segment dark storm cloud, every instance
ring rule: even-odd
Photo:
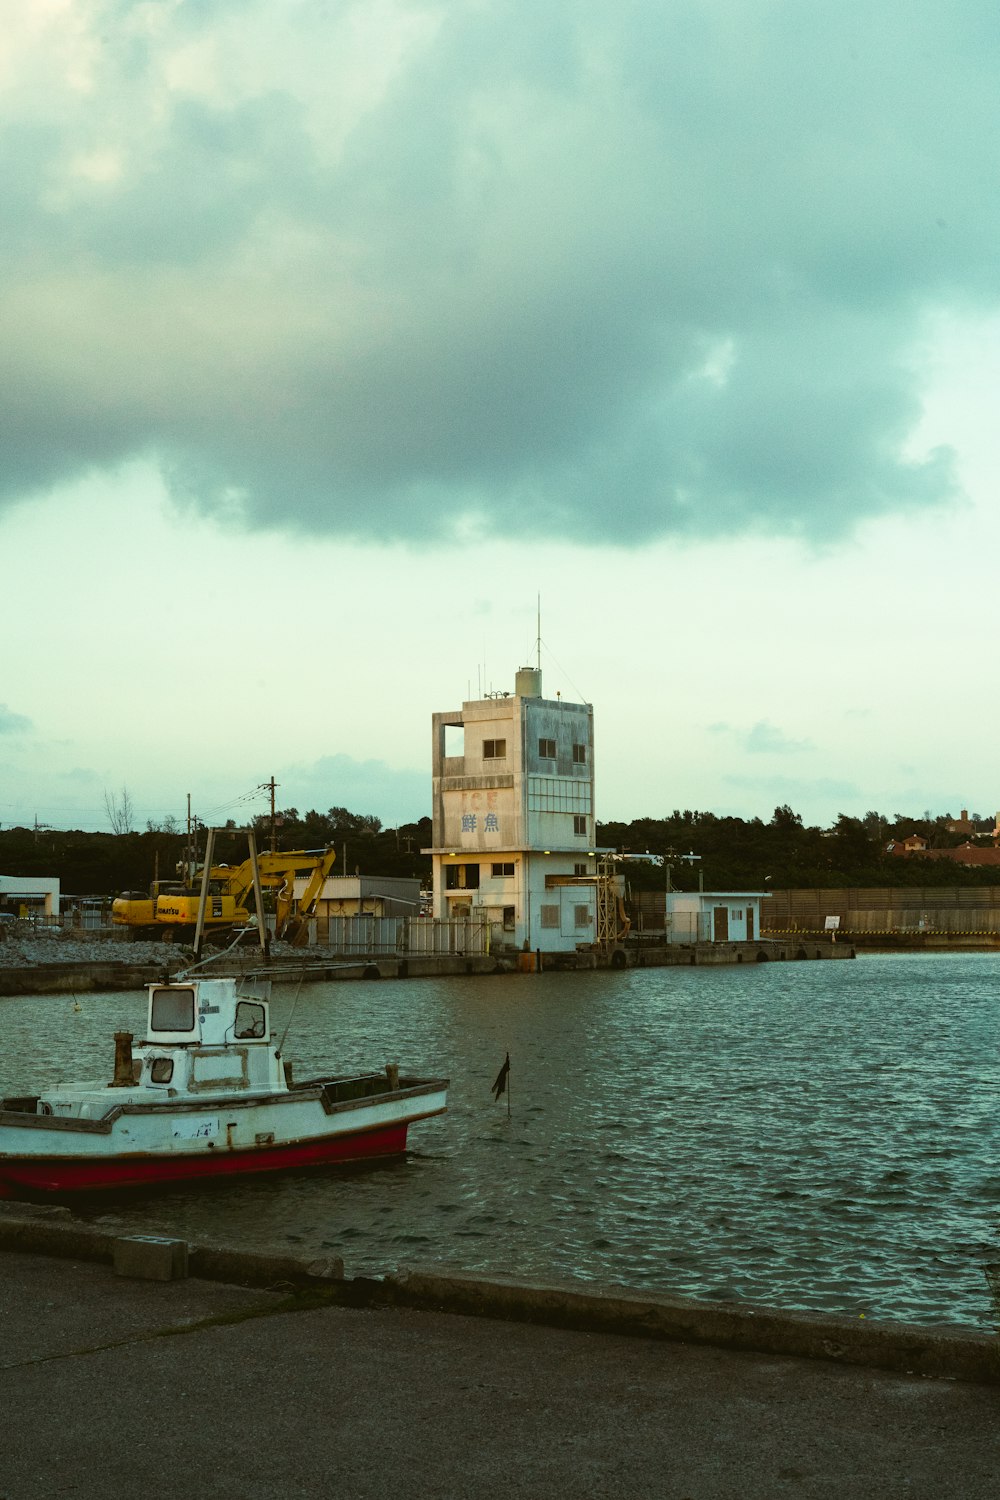
[[[984,3],[807,9],[787,3],[574,6],[452,5],[440,11],[296,4],[294,26],[279,25],[263,4],[135,7],[81,0],[75,34],[29,54],[1,112],[3,202],[0,493],[12,500],[143,454],[162,464],[179,501],[265,527],[420,540],[503,531],[635,544],[669,531],[700,535],[758,530],[834,538],[868,515],[941,503],[954,493],[951,453],[903,457],[922,407],[916,349],[936,311],[993,307],[996,297],[995,79],[1000,41],[994,10]]]

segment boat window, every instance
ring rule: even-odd
[[[265,1013],[263,1005],[252,1002],[242,1001],[237,1004],[235,1023],[235,1039],[258,1039],[265,1037]]]
[[[174,1063],[172,1058],[157,1058],[152,1061],[150,1072],[151,1081],[155,1083],[169,1083],[172,1078]]]
[[[189,1032],[193,1030],[195,1023],[194,987],[172,988],[156,988],[152,995],[150,1022],[152,1031],[179,1032]]]

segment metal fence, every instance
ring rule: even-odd
[[[423,917],[402,918],[406,926],[408,953],[415,955],[487,955],[494,945],[494,929],[497,925],[484,918],[451,919],[447,920]]]
[[[389,955],[486,955],[505,946],[503,925],[486,917],[442,920],[426,917],[385,917],[361,914],[352,916],[313,917],[308,920],[307,946],[333,948],[338,954],[364,956]],[[130,941],[127,928],[111,926],[110,912],[94,907],[50,917],[41,915],[19,918],[4,928],[12,935],[29,936],[40,929],[104,933],[107,937]],[[271,916],[267,920],[273,937],[275,919]]]
[[[776,890],[770,899],[761,903],[762,934],[785,932],[815,932],[824,930],[827,917],[838,917],[841,933],[893,933],[992,934],[1000,932],[1000,887],[994,886],[962,887],[844,888]]]
[[[10,912],[9,908],[5,910],[5,915],[14,917],[14,922],[8,925],[25,935],[42,930],[52,930],[68,932],[81,931],[95,932],[109,929],[111,925],[110,905],[104,909],[99,906],[88,906],[79,910],[69,911],[57,915],[40,912],[29,912],[25,915]]]
[[[480,918],[445,920],[422,917],[384,917],[362,914],[357,916],[315,918],[310,921],[309,942],[328,947],[343,955],[485,955],[492,951],[494,923]]]
[[[707,911],[679,911],[665,914],[665,935],[667,943],[686,944],[709,941],[711,937],[711,913]]]

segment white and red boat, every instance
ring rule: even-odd
[[[235,979],[202,979],[149,985],[148,1039],[134,1044],[131,1033],[116,1033],[113,1080],[58,1087],[44,1094],[0,1099],[0,1198],[102,1191],[360,1161],[404,1152],[409,1124],[446,1110],[448,1079],[401,1078],[392,1064],[383,1073],[325,1077],[294,1083],[270,1032],[268,986],[241,987]]]

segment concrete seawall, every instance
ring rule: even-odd
[[[850,943],[832,943],[827,939],[802,936],[793,940],[671,945],[651,942],[633,943],[605,955],[590,951],[550,954],[349,955],[324,954],[310,949],[299,954],[274,956],[267,970],[275,983],[472,975],[508,974],[520,971],[536,974],[606,969],[706,966],[847,959],[856,957]],[[131,961],[127,958],[92,962],[75,958],[53,963],[0,965],[0,996],[86,993],[137,990],[173,972],[190,960],[165,952],[163,962]],[[206,978],[261,968],[260,956],[247,955],[239,964],[223,957],[199,971]]]
[[[643,1294],[628,1288],[596,1289],[490,1280],[449,1271],[411,1270],[380,1278],[345,1278],[340,1260],[316,1260],[208,1246],[189,1246],[184,1258],[191,1276],[247,1287],[310,1291],[331,1303],[354,1307],[399,1307],[766,1354],[802,1357],[911,1375],[1000,1386],[1000,1338],[961,1327],[932,1328],[784,1312],[779,1309]],[[77,1221],[68,1209],[0,1203],[0,1250],[111,1263],[122,1237],[113,1230]]]
[[[514,966],[491,957],[449,955],[429,957],[319,957],[311,955],[296,959],[276,958],[267,970],[275,983],[415,977],[513,972]],[[175,958],[167,964],[131,963],[126,961],[84,962],[79,961],[0,967],[0,996],[86,993],[98,991],[114,992],[140,989],[179,969]],[[262,967],[259,957],[241,966],[223,961],[198,970],[202,977],[220,977]]]
[[[161,977],[164,971],[163,966],[110,961],[93,963],[70,962],[6,967],[0,966],[0,996],[86,993],[97,991],[118,991],[137,990]]]

